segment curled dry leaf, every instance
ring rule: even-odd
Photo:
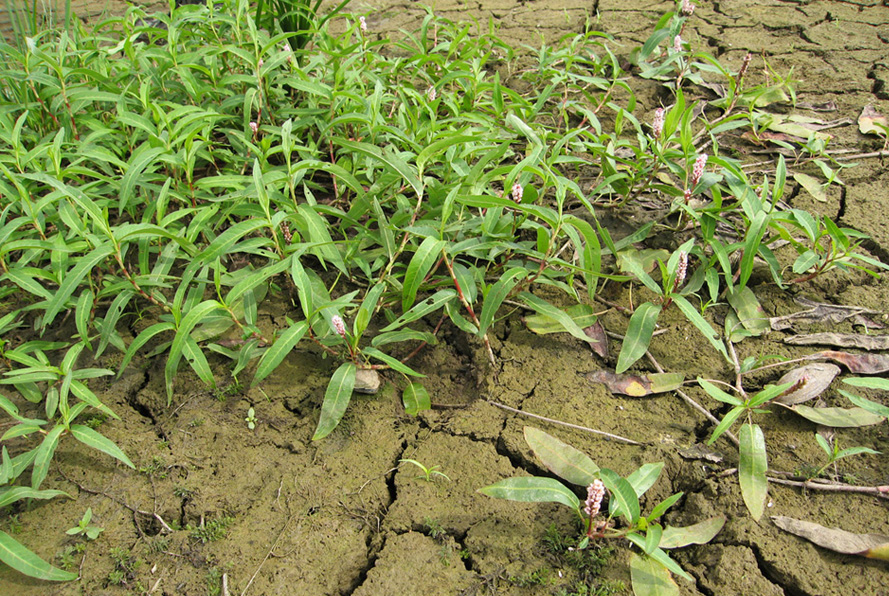
[[[862,335],[846,333],[840,333],[825,332],[819,333],[800,335],[785,338],[783,342],[793,345],[831,345],[841,347],[851,347],[874,351],[889,350],[889,335]]]
[[[806,539],[821,547],[843,554],[849,554],[884,560],[889,560],[889,537],[881,534],[857,534],[841,529],[825,527],[815,523],[783,516],[772,516],[772,520],[780,529]]]
[[[870,375],[883,373],[889,371],[889,355],[883,354],[856,354],[839,351],[826,350],[813,355],[814,356],[832,360],[839,363],[844,366],[852,373]]]
[[[583,329],[584,333],[593,340],[589,344],[594,353],[604,359],[608,359],[608,344],[605,331],[600,322],[598,322]]]
[[[665,392],[672,391],[682,386],[685,376],[680,373],[654,373],[646,375],[620,375],[603,370],[588,373],[585,377],[591,382],[604,384],[613,393],[639,397]]]
[[[772,330],[783,330],[789,328],[796,323],[806,324],[817,323],[824,323],[837,324],[847,319],[866,314],[879,314],[881,312],[858,306],[847,306],[816,302],[801,297],[796,299],[797,303],[811,308],[806,310],[779,317],[774,317],[769,320]]]
[[[793,369],[780,378],[776,385],[792,383],[791,387],[777,398],[775,402],[787,405],[792,405],[807,402],[817,397],[826,390],[833,380],[840,372],[840,367],[827,363],[814,363]]]
[[[887,117],[881,114],[872,106],[868,105],[862,111],[858,119],[859,131],[863,134],[871,134],[886,135],[885,127],[889,127],[889,121],[887,121]]]

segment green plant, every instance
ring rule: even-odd
[[[95,540],[104,530],[104,528],[89,525],[92,518],[92,509],[88,507],[82,518],[78,523],[78,525],[67,530],[65,534],[72,535],[82,535],[86,536],[88,540]]]
[[[583,536],[576,548],[583,550],[603,539],[625,538],[641,550],[641,555],[631,554],[630,565],[634,589],[636,594],[655,594],[675,587],[670,574],[675,574],[688,580],[693,580],[664,550],[696,543],[706,543],[718,533],[725,521],[724,517],[714,518],[686,528],[665,527],[657,520],[682,497],[682,493],[675,494],[655,506],[648,516],[641,515],[639,498],[656,482],[664,463],[644,465],[625,479],[607,468],[599,468],[588,456],[542,431],[525,426],[524,437],[531,449],[549,470],[572,484],[587,487],[587,498],[582,502],[568,486],[557,480],[546,477],[518,477],[502,480],[478,491],[491,497],[527,502],[554,502],[570,507],[584,524]],[[601,510],[606,491],[610,497],[606,512]],[[614,523],[620,516],[625,524],[620,528]]]
[[[255,415],[254,408],[249,406],[247,413],[247,417],[245,419],[249,430],[254,430],[257,422]]]
[[[871,454],[876,455],[880,452],[869,448],[859,446],[841,449],[837,440],[835,439],[831,442],[824,438],[820,433],[815,433],[815,440],[825,453],[828,459],[826,463],[816,470],[812,476],[812,478],[821,476],[825,470],[839,460],[846,457],[863,454]]]
[[[406,463],[410,463],[418,467],[422,471],[422,475],[415,477],[418,478],[423,479],[427,482],[433,482],[436,476],[444,478],[446,480],[450,481],[450,478],[445,474],[437,469],[439,466],[435,465],[428,468],[418,461],[411,459],[400,459],[399,462]]]
[[[201,524],[197,526],[187,525],[185,529],[189,532],[190,537],[203,543],[215,541],[225,538],[228,526],[234,521],[234,518],[229,516],[222,516],[209,521],[201,520]]]

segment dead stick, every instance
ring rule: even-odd
[[[502,409],[518,414],[548,422],[591,433],[605,436],[605,437],[629,444],[634,445],[645,445],[643,444],[621,436],[561,421],[513,408],[491,400],[484,400],[489,404]]]
[[[678,387],[675,391],[687,404],[705,416],[711,422],[718,426],[720,422],[711,412],[696,402]],[[650,352],[646,350],[646,355],[652,364],[660,374],[665,371]],[[728,430],[721,434],[737,447],[739,446],[739,441],[735,435]]]
[[[883,499],[889,499],[889,486],[872,487],[843,484],[827,484],[808,481],[797,481],[768,477],[768,481],[779,484],[814,490],[833,492],[841,492],[865,494],[871,495]]]

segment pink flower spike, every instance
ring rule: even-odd
[[[360,26],[360,30],[363,34],[367,32],[367,27],[366,20],[364,16],[360,16],[359,19]]]
[[[262,68],[264,64],[264,61],[261,57],[258,62],[258,68],[260,69]]]
[[[708,154],[701,154],[696,158],[695,163],[693,169],[692,178],[692,182],[691,187],[693,188],[697,186],[701,179],[703,175],[708,158]]]
[[[346,338],[346,330],[344,320],[338,315],[333,315],[331,319],[331,323],[334,329],[341,337]]]
[[[675,52],[682,52],[683,48],[682,47],[683,41],[679,35],[678,35],[674,37],[673,44],[673,48]]]
[[[517,203],[521,203],[523,196],[523,187],[518,181],[513,184],[512,189],[511,196],[513,201]]]
[[[690,0],[683,0],[680,10],[680,15],[684,17],[689,17],[694,13],[695,7]]]
[[[250,128],[254,135],[258,134],[259,126],[257,122],[255,122],[251,121],[249,124]]]
[[[596,479],[587,487],[587,498],[585,502],[584,512],[591,517],[595,517],[599,513],[601,504],[605,494],[605,488],[604,484],[600,479]]]
[[[434,86],[429,86],[426,92],[427,99],[431,102],[435,101],[435,100],[437,96],[436,90]]]
[[[652,125],[654,138],[660,138],[662,133],[665,119],[665,108],[656,108],[654,115],[654,119]]]
[[[688,254],[683,251],[680,254],[673,286],[673,292],[677,291],[681,286],[685,280],[687,272],[688,258]]]

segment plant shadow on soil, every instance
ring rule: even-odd
[[[868,496],[808,492],[771,484],[767,514],[758,524],[746,512],[735,477],[718,473],[737,464],[737,455],[726,442],[715,444],[726,455],[723,464],[681,458],[679,450],[707,439],[712,428],[675,396],[636,398],[616,396],[584,379],[584,373],[615,366],[566,335],[539,337],[528,332],[517,314],[498,324],[493,342],[498,368],[492,369],[481,346],[458,338],[424,350],[413,362],[438,407],[412,419],[402,411],[393,376],[377,396],[355,396],[341,425],[324,441],[310,441],[332,363],[311,351],[296,351],[256,390],[231,385],[213,394],[187,372],[177,377],[175,401],[168,409],[159,365],[145,362],[106,387],[101,399],[123,419],[102,423],[102,429],[140,468],[133,473],[68,440],[60,447],[46,486],[66,490],[75,499],[34,503],[1,525],[44,541],[28,546],[46,559],[82,572],[79,582],[49,585],[0,569],[2,594],[221,594],[224,576],[231,594],[378,595],[605,593],[628,581],[626,544],[618,544],[597,581],[601,591],[576,592],[583,568],[553,546],[553,534],[572,535],[572,513],[553,505],[521,504],[489,499],[475,491],[507,476],[544,473],[521,438],[524,425],[538,426],[586,452],[599,464],[626,475],[645,462],[666,462],[661,478],[643,500],[643,511],[677,490],[686,494],[667,516],[668,524],[686,525],[723,513],[729,521],[712,544],[686,549],[676,556],[697,582],[678,581],[682,594],[886,594],[884,564],[828,552],[777,529],[767,515],[787,515],[857,532],[889,532],[885,504]],[[769,49],[771,67],[783,72],[794,66],[805,102],[837,101],[844,116],[872,102],[883,70],[874,70],[879,49],[871,10],[854,12],[851,4],[812,2],[802,5],[742,2],[730,16],[704,6],[689,39],[741,60],[742,48]],[[800,191],[790,199],[796,207],[818,210],[874,237],[868,250],[884,260],[889,253],[889,227],[886,220],[888,176],[882,165],[864,162],[843,174],[847,185],[822,205]],[[674,308],[665,312],[651,351],[667,370],[719,379],[727,366]],[[772,469],[791,471],[819,464],[823,458],[813,438],[815,425],[776,410],[756,420],[764,427]],[[881,309],[889,302],[889,282],[858,275],[829,275],[794,290],[819,301]],[[602,1],[596,4],[606,29],[629,47],[640,42],[662,5],[639,11]],[[545,10],[507,1],[503,9],[504,37],[553,20],[550,36],[577,27],[555,3]],[[644,444],[635,447],[508,414],[485,400],[635,439]],[[885,455],[842,461],[838,469],[866,485],[887,484],[889,472]],[[769,354],[798,357],[813,350],[785,345],[780,332],[739,343],[739,358]],[[763,276],[755,290],[770,317],[800,310],[791,293],[778,292]],[[887,450],[887,425],[841,432],[844,444]],[[102,533],[96,541],[64,536],[89,506]],[[412,4],[378,12],[380,20],[415,18],[419,13]],[[449,477],[426,482],[406,457],[437,468]],[[840,129],[836,143],[857,147],[863,142],[854,129]],[[465,17],[462,6],[448,1],[436,8],[446,18]],[[607,329],[624,330],[626,319],[612,313],[603,318]],[[722,410],[698,389],[689,392],[718,416]],[[265,304],[265,316],[281,317],[283,305]],[[757,376],[755,383],[775,382],[781,371]],[[612,301],[627,302],[626,289],[613,289]],[[833,389],[824,396],[828,405],[843,405]],[[244,420],[251,405],[257,420],[253,431]]]

